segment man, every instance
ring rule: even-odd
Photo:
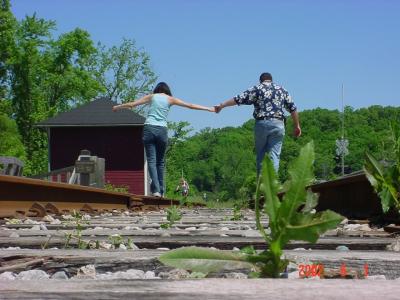
[[[262,73],[259,78],[260,84],[254,86],[240,94],[216,106],[214,110],[218,113],[225,107],[237,105],[254,105],[253,117],[255,118],[255,127],[254,131],[255,135],[256,162],[257,172],[257,177],[260,173],[262,161],[267,151],[273,163],[276,172],[278,172],[280,155],[285,132],[284,123],[284,114],[283,107],[290,113],[294,122],[294,135],[298,138],[301,134],[301,130],[298,116],[297,109],[288,92],[282,87],[276,84],[272,81],[272,77],[270,73]]]

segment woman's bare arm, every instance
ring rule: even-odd
[[[151,93],[137,100],[132,102],[128,102],[120,105],[113,106],[113,111],[116,111],[122,109],[127,109],[137,107],[135,106],[146,104],[150,102],[152,97]]]
[[[208,107],[200,105],[189,103],[186,102],[180,99],[172,97],[169,97],[169,101],[171,105],[176,105],[191,109],[208,111],[211,112],[215,112],[215,109],[212,107]]]

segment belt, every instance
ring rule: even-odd
[[[264,117],[257,117],[254,119],[259,120],[267,120],[274,119],[282,121],[284,121],[284,119],[282,118],[272,117],[266,116],[262,116]]]

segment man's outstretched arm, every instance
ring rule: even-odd
[[[223,102],[218,105],[214,106],[216,114],[217,113],[219,113],[222,109],[226,107],[233,106],[237,105],[236,101],[232,98]]]

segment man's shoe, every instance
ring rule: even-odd
[[[161,197],[161,194],[158,192],[156,192],[152,194],[154,195],[152,196],[157,197]]]

